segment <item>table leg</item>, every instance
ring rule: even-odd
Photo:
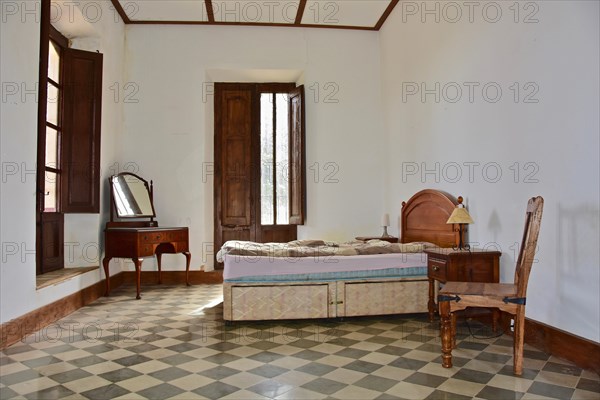
[[[158,252],[157,254],[156,252],[158,271],[158,284],[162,284],[162,276],[161,263],[162,253]]]
[[[189,277],[189,272],[191,257],[191,253],[189,252],[183,252],[186,258],[186,285],[189,286],[190,286]]]
[[[110,284],[109,267],[109,263],[111,259],[111,257],[104,257],[103,262],[103,266],[105,274],[106,284],[106,289],[105,296],[109,296],[110,290]]]
[[[435,291],[434,287],[435,283],[435,279],[429,279],[429,299],[428,303],[429,321],[431,322],[433,321],[435,312],[436,304],[434,300]]]
[[[448,368],[452,367],[452,350],[453,338],[451,337],[452,333],[452,317],[450,313],[450,305],[448,301],[444,301],[439,303],[440,320],[440,324],[442,347],[442,365],[444,368]]]
[[[136,272],[136,299],[141,299],[140,293],[141,279],[141,266],[143,259],[141,258],[133,258],[132,260],[135,266]]]

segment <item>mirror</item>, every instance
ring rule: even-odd
[[[118,217],[132,218],[143,217],[155,217],[155,214],[147,181],[136,175],[131,173],[122,173],[109,178],[115,206]]]

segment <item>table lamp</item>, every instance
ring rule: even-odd
[[[458,198],[458,204],[450,216],[446,223],[449,224],[457,224],[459,231],[459,241],[458,250],[467,250],[471,247],[467,244],[463,244],[463,226],[466,224],[470,224],[475,223],[471,217],[463,204],[462,205],[463,199],[460,195]]]
[[[391,236],[387,233],[387,228],[390,224],[389,214],[385,213],[387,214],[383,214],[382,219],[383,232],[382,235],[383,238],[387,238]]]

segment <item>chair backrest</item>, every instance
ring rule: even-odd
[[[532,263],[534,262],[543,209],[544,200],[540,195],[529,200],[527,205],[525,225],[523,236],[516,265],[514,282],[517,287],[517,295],[522,298],[526,297],[527,286]]]

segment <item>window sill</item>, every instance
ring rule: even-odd
[[[36,290],[37,290],[53,285],[57,284],[70,279],[74,277],[94,270],[98,270],[100,268],[97,266],[90,267],[83,267],[65,268],[50,272],[40,275],[36,276]]]

